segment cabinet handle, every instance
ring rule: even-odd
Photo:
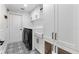
[[[54,32],[52,32],[52,39],[54,39]]]
[[[57,40],[57,33],[55,33],[55,40]]]
[[[56,45],[55,47],[55,54],[56,52]]]
[[[37,37],[36,41],[37,39],[37,43],[39,43],[39,39]]]
[[[42,35],[42,40],[43,38],[43,33]]]

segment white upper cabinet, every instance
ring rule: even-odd
[[[55,5],[55,31],[57,34],[56,39],[57,37],[56,44],[57,46],[62,48],[63,49],[64,49],[72,53],[79,53],[79,5],[77,4],[78,5],[66,4],[61,4],[59,5]]]
[[[54,5],[52,4],[44,4],[43,7],[43,14],[44,26],[44,37],[50,40],[49,41],[51,40],[49,39],[53,40],[52,37],[52,32],[54,35],[54,22],[55,24],[54,19]]]
[[[73,28],[74,31],[74,38],[75,44],[75,48],[78,52],[79,54],[79,4],[75,5],[74,6],[74,27],[73,25],[74,29]]]
[[[56,17],[57,15],[57,33],[56,31],[57,35],[57,45],[60,45],[62,48],[65,47],[72,49],[74,49],[75,45],[74,32],[74,20],[75,22],[74,15],[74,5],[72,5],[68,4],[70,5],[66,4],[67,5],[59,4],[61,5],[57,5],[57,10],[55,12],[57,13]]]
[[[31,17],[32,21],[38,20],[40,18],[41,14],[42,9],[41,11],[42,8],[44,8],[39,6],[35,8],[31,13]]]

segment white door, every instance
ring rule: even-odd
[[[10,17],[9,21],[10,27],[9,25],[10,29],[10,38],[9,43],[15,42],[22,41],[22,16],[21,15],[11,14],[10,15],[9,19]]]

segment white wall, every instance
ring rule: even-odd
[[[7,15],[7,13],[5,5],[0,5],[0,40],[6,40],[7,38],[7,33],[8,35],[7,30],[7,19],[4,18],[4,15]]]

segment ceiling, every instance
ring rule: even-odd
[[[24,7],[24,4],[5,4],[6,8],[10,11],[19,12],[30,12],[36,7],[41,5],[39,4],[28,4],[27,7]]]

